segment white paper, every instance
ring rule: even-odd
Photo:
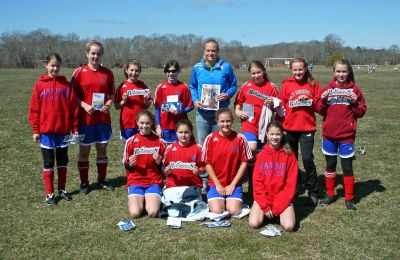
[[[242,109],[244,113],[246,113],[249,118],[248,117],[248,121],[252,121],[254,117],[254,106],[251,104],[243,103]]]
[[[211,220],[218,221],[225,218],[230,215],[228,211],[225,210],[224,212],[219,214],[211,212],[209,212],[206,214],[206,218],[209,218]]]
[[[178,102],[179,100],[178,99],[178,95],[170,95],[168,96],[167,97],[167,102]]]
[[[182,227],[182,222],[181,218],[169,217],[168,216],[166,224],[167,226],[178,227]]]
[[[92,100],[92,106],[94,110],[101,110],[104,104],[105,94],[103,93],[93,93]]]

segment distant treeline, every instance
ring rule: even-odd
[[[251,47],[244,45],[239,41],[226,42],[217,38],[221,47],[220,55],[238,68],[240,62],[248,62],[256,58],[264,63],[266,58],[272,58],[301,57],[315,64],[322,65],[328,65],[337,57],[342,57],[348,59],[354,64],[400,64],[400,47],[395,43],[387,49],[370,49],[363,47],[350,48],[344,46],[344,42],[338,35],[330,34],[321,41],[282,43]],[[128,38],[124,37],[114,38],[102,38],[98,36],[94,38],[103,42],[105,49],[103,62],[109,66],[117,66],[121,64],[125,64],[128,58],[137,58],[147,67],[159,67],[170,59],[177,59],[183,67],[189,67],[198,62],[201,57],[205,38],[191,34],[181,35],[166,34],[166,35],[153,34],[149,36],[139,35]],[[85,43],[90,39],[84,39],[73,33],[66,35],[54,34],[44,28],[26,33],[17,32],[3,33],[0,38],[0,68],[12,68],[21,67],[30,68],[41,65],[42,60],[51,52],[58,52],[63,59],[64,64],[70,67],[75,67],[86,62],[85,49]]]

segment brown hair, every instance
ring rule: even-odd
[[[337,64],[346,65],[348,70],[348,75],[347,82],[353,81],[351,82],[355,83],[354,73],[351,65],[349,61],[344,59],[338,59],[340,60],[336,60],[333,66],[333,70],[335,73],[335,68]]]
[[[290,61],[290,65],[289,66],[291,70],[292,68],[292,64],[296,62],[300,62],[303,63],[306,70],[304,77],[308,81],[310,86],[312,87],[314,86],[314,82],[313,81],[315,80],[312,75],[309,69],[308,68],[308,64],[304,59],[300,58],[294,58],[294,59]]]
[[[291,148],[286,139],[286,135],[284,132],[282,125],[279,121],[273,121],[267,126],[267,130],[266,133],[268,133],[269,129],[272,127],[278,128],[282,134],[282,138],[280,143],[279,146],[281,148],[283,147],[285,153],[288,154],[292,152]]]
[[[138,122],[138,121],[141,116],[145,116],[149,117],[151,122],[152,122],[151,130],[154,132],[155,132],[155,118],[154,114],[147,110],[141,110],[138,114],[137,112],[136,118],[136,122]]]
[[[178,62],[179,61],[173,60],[169,60],[165,65],[163,70],[165,74],[166,73],[167,73],[170,67],[174,67],[177,72],[180,72],[180,66]]]
[[[143,71],[142,70],[142,69],[141,65],[139,61],[135,59],[129,59],[126,65],[125,66],[124,71],[123,71],[126,78],[128,78],[128,73],[127,75],[126,69],[127,71],[130,65],[135,65],[139,67],[139,72]]]
[[[224,113],[228,113],[231,117],[233,122],[233,118],[234,119],[232,112],[229,108],[221,108],[216,112],[215,119],[217,122],[219,117],[219,116]]]
[[[248,70],[250,73],[250,71],[253,67],[261,69],[263,71],[264,79],[267,81],[269,81],[269,78],[267,74],[265,66],[258,60],[254,60],[250,62],[248,66]]]
[[[216,45],[216,49],[219,53],[219,43],[214,39],[208,39],[204,44],[204,49],[205,49],[206,44],[211,43],[217,44]]]
[[[195,142],[195,138],[193,132],[193,125],[191,121],[187,119],[182,119],[181,121],[180,119],[176,125],[176,132],[180,126],[187,126],[190,130],[192,134],[191,137],[190,141]]]
[[[55,59],[57,62],[62,63],[62,60],[60,56],[56,53],[50,53],[46,58],[46,64],[47,64],[53,59]]]
[[[86,43],[86,53],[90,53],[89,52],[92,45],[96,45],[100,47],[101,51],[101,54],[104,54],[104,48],[101,42],[100,42],[96,40],[92,40]]]

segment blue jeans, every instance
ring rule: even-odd
[[[197,110],[196,115],[196,128],[198,139],[198,143],[203,146],[204,141],[207,136],[213,132],[217,131],[218,129],[217,123],[215,119],[215,112],[199,112],[199,110]]]

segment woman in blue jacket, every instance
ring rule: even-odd
[[[194,105],[197,109],[196,118],[196,127],[198,138],[198,143],[202,145],[206,137],[211,133],[217,131],[217,126],[215,118],[215,113],[218,108],[227,108],[229,105],[229,99],[234,96],[237,89],[237,81],[231,65],[218,56],[219,52],[219,45],[217,41],[213,39],[205,41],[203,59],[198,63],[194,65],[190,81],[190,87],[192,98]],[[210,102],[210,101],[213,97],[215,99]]]

